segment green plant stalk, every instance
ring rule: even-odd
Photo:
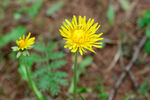
[[[26,61],[24,56],[24,61],[26,73],[28,81],[28,83],[31,87],[31,88],[35,95],[37,99],[38,100],[47,100],[45,99],[44,99],[43,95],[41,93],[37,88],[35,84],[32,80],[30,75],[30,71],[26,64]]]
[[[73,95],[73,100],[76,100],[76,92],[77,88],[76,90],[77,84],[77,62],[78,54],[78,50],[75,54],[75,59],[74,66],[73,79],[74,86]]]

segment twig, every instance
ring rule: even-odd
[[[113,70],[113,68],[119,59],[120,55],[120,54],[119,50],[118,50],[114,57],[113,61],[112,61],[106,71],[107,72],[109,72],[112,68]]]
[[[123,72],[122,73],[115,85],[114,88],[113,92],[112,93],[109,97],[108,100],[113,100],[114,97],[121,83],[127,74],[128,71],[129,73],[129,71],[132,67],[132,66],[136,60],[141,49],[147,39],[146,35],[145,37],[144,35],[143,37],[136,49],[132,58],[129,64],[125,67],[125,71]]]
[[[145,67],[145,68],[137,73],[137,75],[142,75],[148,73],[150,73],[150,67],[148,66]]]
[[[121,44],[119,44],[120,56],[120,65],[123,71],[125,70],[124,63],[123,59],[122,48]],[[132,72],[131,73],[130,69],[128,73],[130,78],[133,83],[135,89],[139,88],[138,87],[138,83],[135,78]]]
[[[105,43],[110,44],[118,44],[119,42],[119,40],[114,40],[109,38],[105,38],[104,41]]]

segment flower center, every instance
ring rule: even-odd
[[[26,44],[27,43],[23,40],[22,40],[19,46],[21,48],[25,48]]]
[[[73,33],[72,39],[74,42],[79,44],[84,43],[85,39],[85,35],[83,30],[75,30]]]

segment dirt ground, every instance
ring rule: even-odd
[[[129,0],[133,8],[127,12],[123,10],[118,1],[116,0],[64,0],[65,4],[62,9],[57,12],[54,17],[49,17],[45,15],[45,10],[55,3],[61,0],[45,0],[43,5],[40,11],[35,20],[42,23],[40,24],[35,24],[33,20],[29,18],[25,15],[22,19],[16,22],[12,19],[13,15],[10,13],[17,10],[21,7],[17,5],[16,6],[15,1],[11,3],[8,8],[5,8],[5,14],[7,11],[7,15],[4,19],[0,20],[0,32],[4,34],[8,33],[11,30],[18,25],[22,25],[26,27],[28,31],[32,32],[34,36],[44,36],[45,39],[48,39],[48,37],[53,37],[53,33],[60,38],[55,40],[61,41],[61,37],[58,30],[63,20],[67,18],[71,18],[73,15],[77,15],[86,16],[89,18],[94,18],[97,22],[101,24],[101,27],[99,31],[104,33],[103,37],[108,40],[104,48],[100,49],[95,49],[97,54],[89,53],[88,55],[92,55],[94,58],[92,65],[87,68],[85,73],[80,77],[80,82],[78,83],[78,87],[85,87],[94,89],[95,85],[104,85],[106,89],[105,90],[109,94],[112,92],[114,85],[122,72],[119,61],[116,62],[112,68],[108,71],[114,58],[118,51],[118,44],[120,40],[120,35],[124,33],[126,35],[124,40],[131,40],[133,44],[124,44],[128,47],[124,50],[126,50],[128,55],[124,55],[124,62],[126,66],[130,61],[135,48],[141,39],[144,34],[137,26],[137,20],[146,10],[150,9],[150,0]],[[8,45],[0,49],[3,53],[6,59],[7,57],[7,62],[3,63],[0,60],[0,87],[12,98],[6,98],[0,94],[0,100],[24,100],[25,96],[33,97],[33,95],[28,87],[26,81],[22,80],[17,70],[18,65],[16,60],[9,59],[9,55],[11,51],[10,47],[14,44],[10,42]],[[122,100],[127,93],[131,93],[136,95],[138,98],[133,100],[150,100],[149,96],[147,98],[137,94],[136,90],[133,88],[133,84],[128,75],[119,88],[114,100]],[[143,72],[148,65],[149,67],[149,56],[147,56],[146,60],[141,63],[137,61],[138,64],[134,64],[132,71],[138,83],[141,84],[149,74],[150,70]],[[110,3],[113,3],[115,6],[116,17],[115,18],[115,23],[113,27],[111,27],[108,25],[106,13]],[[69,58],[73,58],[72,54],[65,51],[68,55],[64,58],[69,62],[64,66],[60,70],[64,71],[69,74],[68,81],[71,82],[73,70],[72,69],[73,60]],[[58,96],[54,97],[54,100],[65,100],[69,96],[70,96],[67,92],[69,87],[62,87],[60,92]],[[88,100],[98,100],[97,96],[97,92],[93,90],[91,93],[83,93],[82,95]],[[138,59],[142,58],[144,54],[143,49]],[[99,83],[98,79],[100,79],[104,81]],[[44,94],[49,95],[48,92]]]

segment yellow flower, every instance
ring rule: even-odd
[[[66,48],[68,47],[71,51],[72,52],[76,52],[78,49],[80,53],[82,56],[85,51],[85,53],[87,52],[86,49],[91,51],[95,53],[95,52],[92,47],[103,48],[101,47],[103,46],[99,45],[103,43],[99,41],[104,39],[100,36],[104,33],[96,34],[96,32],[99,28],[101,26],[97,24],[99,23],[95,23],[94,25],[94,19],[92,19],[90,18],[86,23],[86,16],[83,17],[83,19],[80,15],[78,21],[77,20],[76,16],[73,16],[72,20],[70,21],[69,21],[66,19],[63,23],[63,24],[59,30],[61,34],[64,38],[65,41],[66,39],[66,45],[63,47]]]
[[[24,34],[22,38],[20,36],[19,40],[16,41],[16,42],[18,46],[18,50],[22,49],[20,50],[29,49],[27,48],[31,47],[32,44],[34,44],[35,37],[30,38],[31,33],[30,32],[26,38],[25,38]]]

